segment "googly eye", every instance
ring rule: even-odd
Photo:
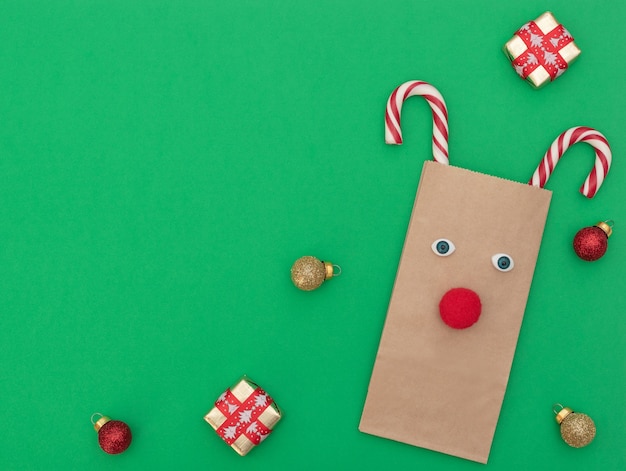
[[[439,256],[448,256],[452,254],[455,250],[455,246],[450,240],[442,238],[443,239],[438,239],[434,241],[431,247],[434,253]]]
[[[492,263],[494,267],[500,271],[505,272],[511,271],[514,267],[514,262],[511,256],[501,253],[499,253],[492,256]]]

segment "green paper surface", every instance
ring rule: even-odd
[[[431,158],[431,116],[427,103],[415,97],[403,108],[404,146],[384,145],[384,110],[389,93],[404,81],[418,79],[432,83],[444,95],[450,114],[450,161],[454,165],[522,182],[528,181],[551,141],[570,126],[587,125],[604,132],[613,149],[614,165],[598,195],[589,201],[576,191],[593,165],[593,150],[583,143],[568,150],[546,187],[554,193],[514,362],[490,457],[488,469],[623,469],[626,465],[624,274],[626,251],[624,96],[626,3],[600,1],[452,2],[277,1],[5,0],[0,13],[0,419],[3,428],[0,464],[2,470],[137,469],[476,469],[482,465],[360,433],[358,425],[423,161]],[[219,394],[246,373],[277,401],[285,416],[267,441],[242,459],[202,420]],[[583,53],[564,75],[538,91],[516,76],[501,48],[516,30],[548,9],[572,34]],[[551,408],[556,401],[593,417],[598,430],[595,442],[578,451],[563,444]],[[292,262],[307,254],[341,265],[343,274],[309,294],[295,289],[288,276]],[[593,264],[579,260],[570,246],[575,232],[606,218],[616,222],[606,256]],[[100,450],[89,418],[96,411],[130,424],[134,442],[124,454],[110,457]]]

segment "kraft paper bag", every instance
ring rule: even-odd
[[[421,177],[359,428],[363,432],[483,463],[487,462],[511,367],[551,198],[551,191],[434,162],[425,162]],[[478,321],[469,328],[455,329],[445,324],[439,313],[439,301],[448,290],[460,287],[471,289],[479,296],[482,308]],[[513,260],[512,269],[502,272],[495,266],[493,256],[506,254]],[[449,241],[454,250],[447,256],[437,255],[432,244],[441,239]]]

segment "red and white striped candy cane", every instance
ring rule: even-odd
[[[599,189],[609,171],[612,158],[611,150],[608,142],[604,135],[595,129],[588,127],[579,126],[571,128],[564,132],[553,142],[535,171],[528,184],[542,188],[547,182],[557,163],[569,147],[579,142],[585,142],[594,147],[596,157],[594,166],[581,187],[580,192],[588,198],[593,198]]]
[[[445,165],[449,163],[448,152],[448,117],[446,105],[442,96],[436,88],[426,82],[420,81],[410,81],[401,85],[395,89],[389,98],[387,105],[385,117],[385,140],[387,144],[402,144],[401,117],[401,111],[403,103],[407,98],[417,95],[424,97],[432,109],[433,121],[433,152],[434,160]]]

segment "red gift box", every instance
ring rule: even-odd
[[[522,26],[504,46],[504,51],[511,61],[514,68],[518,75],[531,83],[534,87],[538,88],[555,79],[565,72],[570,64],[577,58],[581,51],[576,45],[570,33],[560,24],[556,20],[550,12],[546,12],[534,21],[529,22]]]
[[[267,393],[257,385],[244,377],[235,385],[223,392],[215,403],[215,407],[203,418],[215,429],[217,434],[241,456],[245,456],[252,448],[265,440],[281,417],[281,413],[278,407]]]

